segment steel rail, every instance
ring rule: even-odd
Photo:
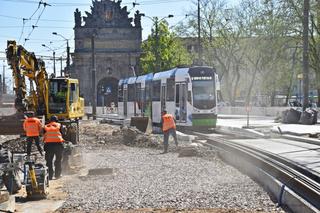
[[[248,161],[252,163],[259,168],[263,169],[267,173],[275,178],[298,195],[316,208],[320,210],[320,188],[319,177],[315,178],[314,174],[310,174],[310,172],[303,168],[293,164],[293,163],[286,160],[275,155],[252,147],[239,144],[220,138],[211,138],[202,134],[196,133],[192,134],[201,137],[207,141],[207,145],[214,146],[229,152],[236,153],[238,156],[248,160]]]

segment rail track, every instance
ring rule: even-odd
[[[320,178],[318,174],[308,170],[285,158],[279,156],[273,153],[246,145],[237,143],[230,141],[235,136],[231,135],[213,136],[197,132],[189,132],[189,134],[195,135],[200,141],[204,140],[207,142],[199,142],[206,146],[213,147],[218,150],[220,157],[224,160],[245,172],[263,185],[265,189],[277,199],[278,205],[288,209],[289,211],[296,212],[320,212]],[[276,186],[270,186],[270,181],[265,181],[261,174],[267,175],[267,179],[270,180],[270,176]],[[243,165],[251,166],[250,170],[246,167]],[[260,172],[260,175],[255,174]],[[284,193],[286,197],[284,200]],[[292,197],[290,198],[289,193]],[[254,169],[257,171],[252,171]]]

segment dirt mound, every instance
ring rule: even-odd
[[[93,121],[87,122],[81,124],[80,130],[81,138],[81,143],[89,143],[102,144],[106,145],[111,144],[123,144],[128,146],[147,147],[159,147],[161,143],[161,136],[157,135],[143,133],[134,127],[121,126],[117,126],[104,123],[103,124]]]

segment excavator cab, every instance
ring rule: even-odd
[[[77,79],[73,79],[66,77],[60,77],[56,78],[49,79],[48,91],[47,118],[49,118],[53,115],[59,116],[57,117],[62,120],[69,119],[76,119],[81,118],[84,114],[84,102],[83,98],[80,98],[79,93],[79,84]]]
[[[48,106],[49,110],[48,110],[50,114],[62,114],[67,113],[67,98],[68,88],[67,81],[60,79],[53,79],[55,80],[51,80],[49,84],[49,96]]]

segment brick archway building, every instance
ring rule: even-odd
[[[91,42],[92,36],[94,36],[96,68],[96,83],[95,87],[97,92],[97,100],[99,106],[109,102],[107,101],[101,101],[102,97],[98,97],[104,93],[99,92],[98,84],[102,82],[102,79],[114,79],[118,80],[121,78],[133,76],[133,70],[139,75],[139,60],[141,52],[142,33],[141,22],[141,14],[137,10],[133,18],[128,17],[127,7],[121,7],[121,1],[102,0],[100,1],[94,0],[91,8],[91,12],[85,12],[87,16],[81,16],[81,13],[77,8],[74,14],[75,16],[75,25],[74,29],[75,37],[75,48],[73,56],[73,64],[71,72],[72,76],[80,80],[80,89],[84,97],[87,106],[92,100],[92,71],[91,66],[92,54]],[[107,96],[103,97],[109,97],[113,100],[117,100],[117,94],[114,90]],[[114,86],[103,85],[113,89]]]

